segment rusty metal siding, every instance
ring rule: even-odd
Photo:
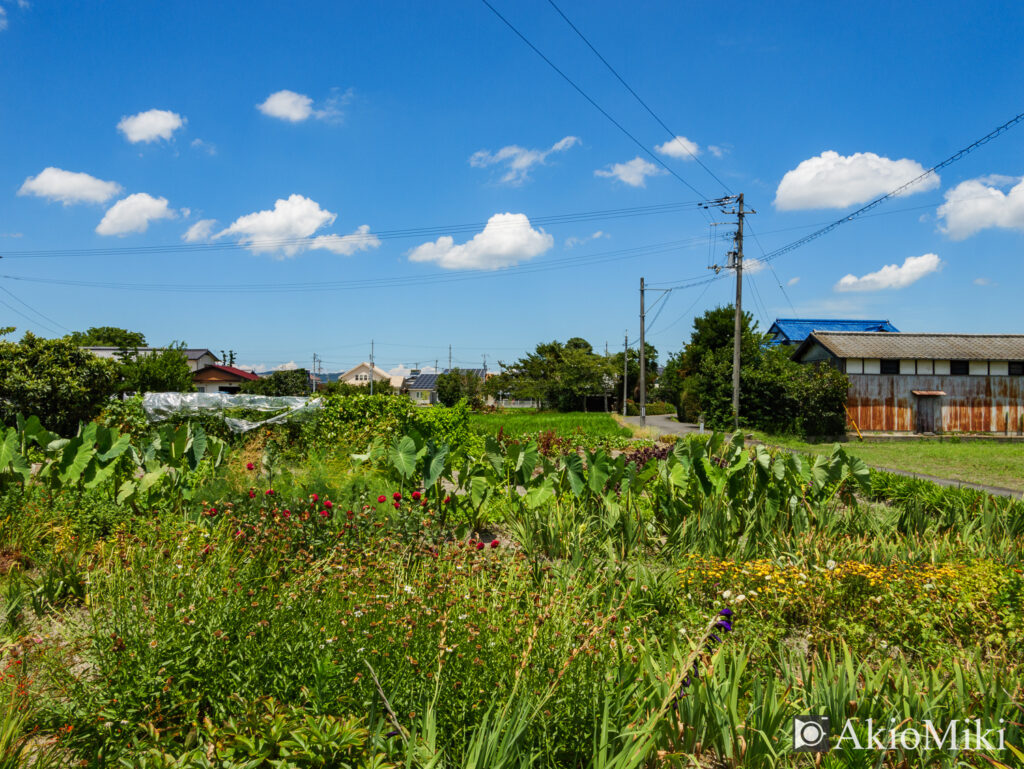
[[[937,397],[942,432],[1002,432],[1008,426],[1011,433],[1017,433],[1024,410],[1024,376],[861,375],[849,374],[848,409],[861,431],[915,432],[918,401],[912,390],[945,391],[946,395]]]

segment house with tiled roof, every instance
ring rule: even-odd
[[[813,331],[850,332],[898,332],[898,329],[887,320],[835,319],[809,319],[777,318],[767,332],[770,339],[769,346],[795,346],[801,344]]]
[[[193,375],[193,383],[199,393],[225,393],[232,394],[240,392],[241,385],[248,381],[254,381],[259,379],[258,375],[232,366],[215,364],[206,366]]]

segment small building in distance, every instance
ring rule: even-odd
[[[183,350],[190,370],[194,373],[208,366],[219,363],[219,359],[208,349],[191,348]],[[110,346],[87,346],[80,348],[91,352],[98,357],[112,359],[120,359],[123,352],[122,348]],[[163,352],[167,348],[144,347],[130,348],[126,351],[129,357],[133,358],[140,355],[158,354]]]
[[[369,362],[363,361],[345,372],[339,375],[337,381],[347,384],[368,387],[371,381],[389,384],[396,392],[402,389],[405,378],[400,375],[393,376]]]
[[[898,332],[898,329],[887,320],[831,319],[803,319],[777,318],[767,332],[770,346],[798,346],[814,331],[838,332]]]
[[[259,375],[230,366],[218,365],[214,364],[205,367],[194,374],[193,381],[197,391],[201,393],[223,393],[234,394],[239,392],[241,386],[244,382],[258,380]]]
[[[848,332],[812,332],[794,352],[791,359],[803,363],[826,362],[847,374],[850,382],[847,403],[849,415],[861,431],[934,433],[953,432],[1020,433],[1024,428],[1024,335]]]
[[[483,368],[464,368],[460,369],[446,369],[442,372],[428,373],[422,373],[415,369],[405,381],[404,389],[414,404],[424,406],[437,404],[437,379],[440,373],[448,373],[452,371],[458,371],[478,377],[483,384],[487,377],[487,370]],[[487,398],[488,405],[493,405],[493,399]]]

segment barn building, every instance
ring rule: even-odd
[[[814,331],[799,345],[791,358],[801,363],[828,362],[847,374],[850,381],[847,404],[850,416],[861,431],[934,433],[945,432],[975,432],[1020,434],[1024,429],[1024,335],[939,334]]]
[[[855,319],[805,319],[777,318],[766,332],[769,338],[768,346],[799,346],[813,331],[840,332],[898,332],[897,328],[889,321],[884,319],[871,320]]]

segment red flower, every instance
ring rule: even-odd
[[[378,498],[378,503],[383,503],[386,501],[386,497],[384,495],[380,495]]]
[[[246,464],[246,468],[249,472],[250,471],[254,470],[254,465],[251,461]]]
[[[402,496],[400,492],[395,492],[392,496],[393,498],[396,502],[401,500]]]
[[[446,495],[443,501],[445,505],[446,504],[449,504],[451,500],[451,499],[450,495]]]
[[[494,539],[490,544],[491,548],[498,548],[500,544],[498,539]]]
[[[252,490],[250,490],[249,493],[249,497],[251,498],[255,498],[255,492]]]
[[[270,496],[274,495],[274,491],[273,489],[269,489],[264,493],[268,496]]]
[[[427,500],[423,500],[421,503],[421,507],[427,507],[428,503],[428,501]]]
[[[479,542],[478,544],[477,542],[476,548],[478,551],[484,549],[485,546],[483,542]]]
[[[418,491],[414,491],[412,494],[412,499],[416,501],[419,501],[421,497],[421,493]]]
[[[287,520],[291,517],[291,513],[290,510],[286,509],[283,513],[283,517]]]
[[[396,509],[400,509],[400,503],[396,501],[396,502],[393,503],[394,508]]]
[[[329,500],[325,500],[324,505],[328,510],[332,508],[333,506],[332,502]]]
[[[347,510],[346,515],[347,519],[352,520],[354,515],[352,510]]]
[[[320,511],[320,513],[321,517],[326,518],[329,516],[329,510],[324,510]]]
[[[314,493],[311,498],[314,503],[318,502],[319,498],[318,494]]]

